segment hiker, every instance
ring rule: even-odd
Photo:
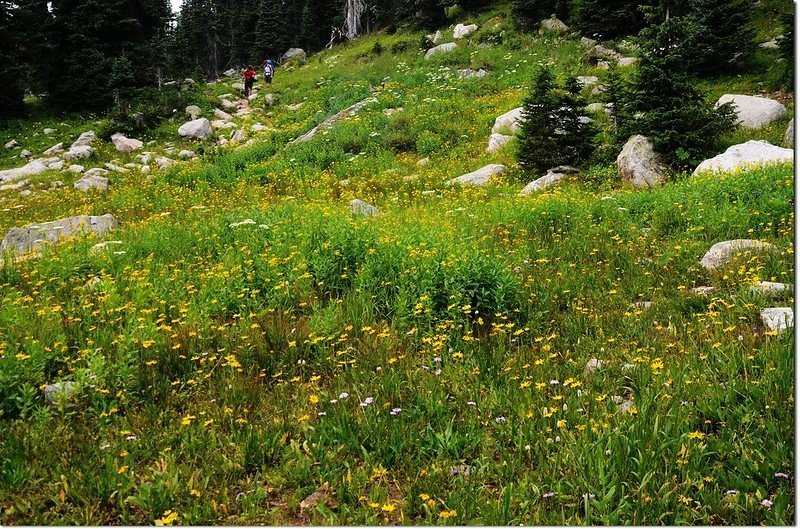
[[[249,98],[255,79],[256,73],[252,66],[248,65],[244,71],[243,75],[245,87],[245,98]]]
[[[268,59],[265,64],[264,69],[264,80],[267,85],[271,84],[274,73],[274,69],[275,65],[271,59]]]

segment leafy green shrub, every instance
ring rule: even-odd
[[[107,124],[97,135],[107,140],[113,134],[117,132],[128,133],[140,133],[157,127],[166,119],[175,115],[174,109],[182,116],[184,108],[189,105],[200,103],[203,98],[193,89],[180,90],[177,86],[168,86],[161,89],[153,88],[143,88],[132,90],[117,102],[108,113],[109,120]]]
[[[396,42],[391,45],[390,50],[393,55],[396,55],[412,49],[414,48],[417,42],[411,39],[405,39]]]

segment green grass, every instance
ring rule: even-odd
[[[114,176],[108,194],[79,194],[64,174],[43,174],[26,198],[7,191],[0,198],[0,229],[77,214],[115,214],[122,226],[107,238],[123,242],[106,253],[89,253],[95,238],[68,241],[31,260],[6,262],[0,275],[0,524],[107,524],[543,524],[791,524],[794,520],[793,335],[766,331],[759,316],[763,307],[794,305],[792,291],[772,300],[748,292],[754,280],[794,282],[793,167],[779,166],[714,176],[672,175],[669,183],[646,193],[626,188],[606,162],[530,198],[515,195],[531,177],[513,168],[514,145],[490,155],[484,152],[494,117],[519,105],[537,62],[551,61],[559,72],[591,73],[576,41],[518,35],[499,11],[478,15],[479,33],[452,55],[424,61],[417,33],[378,34],[319,54],[292,71],[281,68],[271,89],[279,100],[264,108],[263,89],[251,115],[238,121],[247,130],[256,121],[268,127],[252,145],[235,148],[204,147],[200,160],[147,176],[136,171]],[[777,245],[778,252],[739,255],[721,271],[707,272],[698,261],[713,243],[730,238],[759,238]],[[506,174],[484,190],[448,187],[446,180],[490,163],[507,163]],[[369,106],[303,145],[285,145],[329,115],[371,96]],[[151,132],[159,154],[166,142],[200,151],[200,145],[177,140],[178,117]],[[44,402],[43,385],[74,380],[78,393],[54,406]],[[50,143],[17,122],[1,134],[40,149]],[[230,87],[231,80],[198,88],[206,114]],[[383,216],[351,217],[346,203],[356,197],[380,207]],[[755,137],[779,141],[785,121],[759,132],[731,134],[730,144]],[[60,133],[70,142],[89,125],[76,115]],[[458,80],[455,68],[489,69],[483,80]],[[724,77],[707,83],[710,91],[724,93],[740,81]],[[95,161],[128,160],[104,146]],[[318,489],[322,500],[310,508],[300,503]],[[714,286],[709,298],[692,294],[695,286]],[[68,189],[42,191],[57,177]],[[620,398],[634,405],[628,414],[617,408]],[[603,362],[597,371],[584,370],[591,358]],[[34,130],[53,124],[42,116]],[[17,163],[4,152],[4,167]]]

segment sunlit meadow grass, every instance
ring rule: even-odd
[[[793,291],[771,300],[748,291],[757,280],[794,282],[793,167],[780,166],[715,176],[676,175],[663,187],[639,193],[622,186],[606,162],[531,198],[515,196],[526,178],[513,168],[485,190],[446,187],[446,180],[490,163],[513,164],[513,145],[489,156],[484,149],[494,117],[520,104],[535,64],[550,60],[561,72],[598,73],[584,64],[577,40],[520,36],[496,11],[479,17],[480,33],[451,56],[424,61],[417,34],[376,35],[311,57],[306,65],[276,76],[277,103],[239,121],[266,125],[253,145],[232,149],[205,148],[200,159],[148,177],[134,172],[114,177],[108,194],[79,194],[62,174],[42,175],[43,187],[57,176],[69,189],[1,196],[1,229],[76,214],[115,214],[122,226],[107,238],[122,242],[103,253],[89,252],[97,239],[78,239],[47,250],[38,260],[7,261],[0,273],[0,516],[2,524],[730,524],[793,524],[794,468],[793,334],[766,331],[758,315],[765,306],[794,305]],[[777,246],[775,253],[743,254],[712,274],[698,264],[712,243],[733,238],[763,239]],[[363,111],[303,145],[285,145],[325,117],[367,97],[375,98]],[[65,379],[75,382],[78,394],[53,406],[45,403],[42,387]],[[359,197],[381,208],[383,216],[351,217],[346,202]],[[205,87],[205,110],[232,88],[228,82]],[[484,80],[458,80],[455,68],[489,69]],[[184,147],[173,135],[177,120],[152,133]],[[779,141],[785,121],[754,136]],[[91,126],[75,118],[65,141]],[[708,298],[692,293],[695,286],[714,286]],[[124,158],[106,149],[96,159]],[[753,137],[737,131],[730,143]]]

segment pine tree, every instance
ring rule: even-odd
[[[251,61],[255,63],[263,63],[267,58],[277,59],[287,48],[284,22],[286,17],[282,0],[260,0],[256,33],[257,37],[251,57]]]
[[[3,88],[0,92],[0,118],[5,118],[22,114],[24,107],[23,100],[24,92],[21,80],[22,74],[19,58],[19,51],[16,46],[12,10],[12,3],[2,0],[0,4],[0,84]]]
[[[643,51],[639,65],[625,103],[627,113],[633,117],[640,113],[641,118],[629,120],[621,130],[622,135],[641,134],[650,138],[657,151],[661,152],[675,168],[688,168],[719,148],[717,143],[721,135],[733,128],[734,120],[732,109],[727,105],[717,108],[705,101],[703,94],[696,89],[696,82],[686,67],[685,48],[680,45],[694,29],[693,22],[685,17],[671,16],[668,2],[663,2],[661,8],[648,13],[653,25],[643,30],[639,36],[639,45]],[[664,17],[660,22],[655,21],[657,16]]]
[[[687,70],[699,75],[714,74],[729,68],[734,62],[742,60],[755,50],[755,30],[751,27],[752,9],[750,0],[689,0],[689,5],[685,15],[692,29],[682,45],[686,48]]]
[[[570,18],[571,2],[568,0],[557,0],[553,1],[545,0],[513,0],[512,7],[512,14],[517,25],[521,28],[529,30],[533,30],[538,29],[541,21],[554,15],[560,19],[566,21]]]
[[[593,37],[601,39],[612,39],[628,35],[635,34],[644,27],[644,16],[639,8],[640,0],[577,0],[574,5],[573,24],[581,31]]]
[[[567,80],[563,88],[557,85],[549,67],[542,67],[536,73],[530,90],[523,103],[522,123],[518,135],[517,161],[526,173],[540,173],[558,165],[581,165],[591,158],[594,151],[594,141],[595,131],[592,125],[581,118],[580,111],[586,104],[580,96],[580,87],[574,77]]]

